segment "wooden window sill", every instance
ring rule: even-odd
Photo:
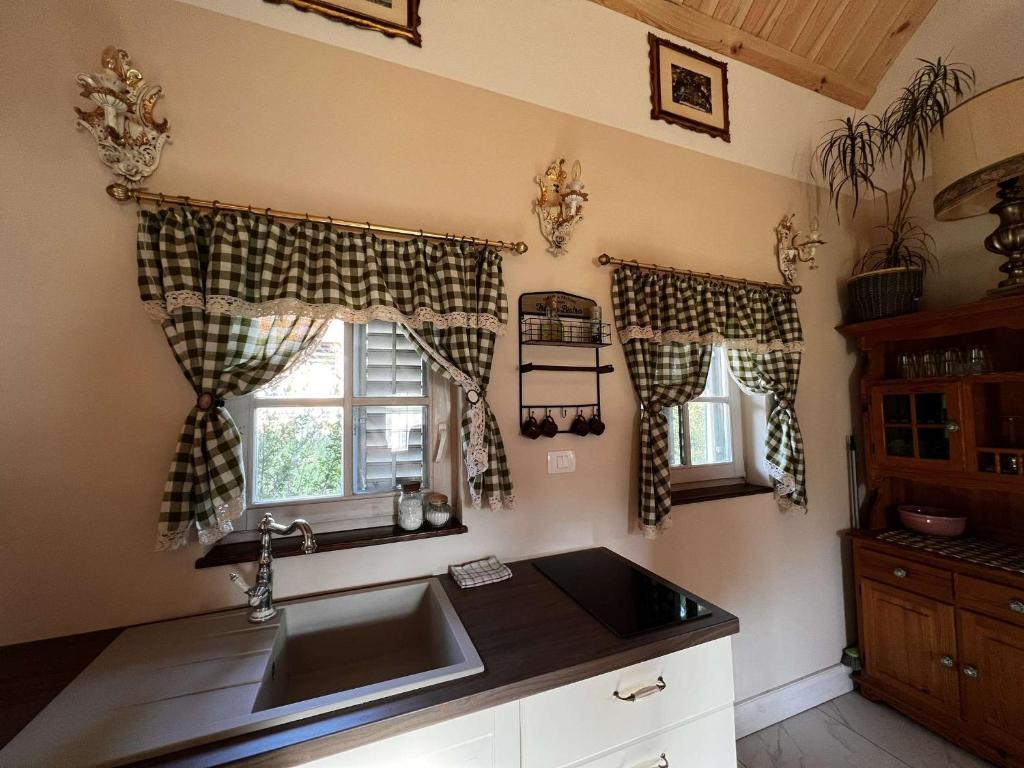
[[[729,484],[697,487],[673,486],[671,493],[671,502],[673,506],[768,493],[773,492],[773,487],[748,483],[744,481]]]
[[[436,528],[425,525],[417,531],[405,531],[396,525],[316,534],[317,553],[331,551],[467,533],[469,529],[456,518],[444,526]],[[243,531],[230,534],[216,544],[204,555],[195,561],[195,568],[207,568],[246,562],[254,562],[259,558],[260,535],[253,531]],[[301,536],[274,537],[273,546],[273,557],[277,558],[301,555]]]

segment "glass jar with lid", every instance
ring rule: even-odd
[[[401,492],[398,503],[399,509],[398,524],[404,531],[415,531],[423,525],[424,518],[423,501],[420,482],[415,481],[401,484]]]
[[[452,509],[448,502],[448,497],[444,494],[435,492],[428,495],[426,499],[425,510],[425,516],[428,523],[434,527],[440,527],[444,525],[451,519],[452,513]]]

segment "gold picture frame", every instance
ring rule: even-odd
[[[730,142],[727,64],[649,33],[652,119],[658,119]]]
[[[288,5],[305,12],[311,12],[332,20],[379,32],[389,37],[401,38],[418,47],[422,46],[422,39],[420,33],[419,0],[334,0],[330,2],[326,0],[264,0],[267,2],[280,5]]]

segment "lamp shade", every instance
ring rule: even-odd
[[[954,220],[987,213],[997,202],[996,192],[998,183],[1024,174],[1024,76],[999,85],[978,94],[954,108],[946,117],[942,129],[936,128],[931,141],[935,186],[938,191],[934,199],[935,218],[939,220]]]

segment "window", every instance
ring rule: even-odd
[[[244,527],[254,528],[265,511],[271,510],[279,522],[304,517],[319,530],[339,530],[394,524],[394,497],[401,484],[416,480],[452,496],[451,462],[446,455],[431,455],[432,440],[447,434],[451,413],[447,383],[431,374],[417,349],[394,323],[375,321],[360,326],[333,321],[316,348],[298,365],[260,391],[228,401],[228,407],[243,436],[249,513]]]
[[[673,483],[681,483],[741,478],[744,474],[743,453],[742,412],[739,389],[729,373],[723,347],[715,347],[711,359],[706,387],[701,396],[687,403],[685,407],[673,407],[668,410],[671,474]]]

